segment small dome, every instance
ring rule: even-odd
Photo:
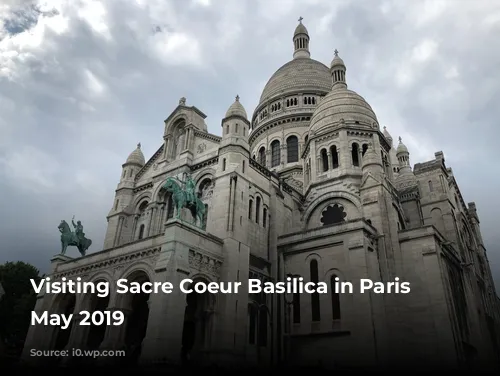
[[[342,86],[335,86],[331,92],[327,94],[319,104],[312,116],[310,124],[310,132],[316,132],[329,126],[345,121],[352,121],[367,126],[372,127],[372,123],[378,123],[377,118],[371,107],[364,98],[355,92]]]
[[[335,54],[334,58],[331,63],[330,66],[331,69],[335,67],[337,67],[341,66],[345,68],[345,66],[344,61],[338,56],[338,52],[339,51],[335,50]]]
[[[299,23],[296,28],[294,33],[294,37],[300,34],[303,34],[308,35],[308,32],[305,26],[304,26],[301,21],[302,19],[302,18],[299,19]]]
[[[398,155],[399,154],[404,153],[409,153],[407,148],[402,142],[402,140],[400,136],[399,139],[399,144],[396,151]]]
[[[239,116],[248,119],[246,111],[242,105],[239,101],[239,97],[237,94],[235,101],[228,109],[225,116],[227,118],[233,116]]]
[[[137,164],[141,166],[145,166],[145,158],[141,150],[141,145],[142,144],[138,143],[137,147],[128,157],[126,163],[129,164]]]

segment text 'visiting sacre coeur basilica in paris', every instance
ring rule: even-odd
[[[61,313],[102,310],[125,312],[125,322],[119,326],[79,326],[77,314],[70,329],[41,325],[31,326],[26,340],[25,355],[32,349],[125,349],[136,356],[138,364],[151,362],[180,363],[184,358],[195,364],[351,366],[372,367],[402,363],[408,366],[487,367],[498,362],[499,330],[499,304],[482,238],[475,204],[464,201],[451,168],[446,165],[443,152],[435,152],[435,159],[411,165],[410,152],[401,139],[394,139],[363,97],[349,89],[346,65],[336,50],[329,66],[310,57],[310,35],[301,20],[293,34],[293,58],[271,76],[250,119],[238,95],[221,121],[220,136],[207,132],[206,114],[183,98],[164,122],[164,132],[157,151],[146,161],[139,144],[125,160],[110,211],[103,249],[79,257],[76,248],[52,258],[51,280],[80,278],[84,281],[107,281],[114,287],[117,280],[173,282],[174,286],[187,277],[195,281],[243,282],[239,294],[186,294],[177,289],[169,294],[119,294],[112,289],[107,298],[91,294],[39,294],[35,311]],[[411,292],[406,294],[353,293],[302,293],[280,294],[248,293],[248,280],[286,281],[288,277],[314,282],[350,281],[356,287],[362,278],[385,283],[399,280],[410,282]],[[122,362],[119,357],[91,361]],[[27,356],[32,363],[48,360]]]

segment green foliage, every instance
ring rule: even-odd
[[[36,282],[40,281],[39,271],[33,266],[27,263],[18,261],[19,262],[8,262],[0,266],[0,281],[6,294],[0,300],[0,338],[7,346],[18,348],[19,352],[22,349],[30,323],[30,316],[36,302],[36,295],[29,280],[33,278]]]

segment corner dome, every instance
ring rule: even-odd
[[[344,62],[338,55],[338,51],[336,49],[335,54],[336,52],[335,56],[330,65],[331,69],[332,69],[336,67],[345,67],[345,63]]]
[[[271,76],[264,89],[260,98],[259,105],[266,101],[274,97],[288,93],[309,91],[327,94],[331,89],[332,83],[329,68],[320,62],[310,58],[295,58],[282,66]]]
[[[247,114],[245,109],[239,101],[239,97],[237,94],[235,101],[228,109],[225,116],[227,118],[233,116],[239,116],[248,119]]]
[[[145,164],[145,158],[141,150],[141,144],[139,143],[136,148],[128,157],[126,161],[126,164],[136,164],[142,166],[146,165]]]
[[[364,98],[355,92],[344,87],[334,87],[334,89],[323,98],[314,112],[311,119],[309,132],[317,132],[327,127],[336,125],[340,122],[352,122],[372,128],[374,123],[378,124],[377,118],[371,107]]]

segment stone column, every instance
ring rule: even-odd
[[[154,207],[152,207],[149,212],[149,216],[147,232],[147,236],[150,236],[151,234],[151,230],[154,225],[154,214],[156,210],[156,208]]]
[[[127,321],[133,310],[113,307],[106,309],[111,312],[121,311],[125,317],[122,324],[117,326],[111,325],[106,328],[106,332],[99,348],[99,356],[97,359],[97,364],[102,365],[115,363],[120,358],[116,355],[121,351],[125,352],[125,337],[127,329]]]
[[[165,136],[164,139],[164,146],[163,155],[163,159],[168,159],[169,153],[168,155],[170,144],[169,139],[170,141],[170,136]]]
[[[88,326],[81,326],[81,321],[86,317],[78,313],[82,310],[82,305],[83,295],[79,295],[81,296],[77,296],[76,302],[71,321],[72,326],[70,335],[67,343],[64,349],[68,352],[69,355],[61,359],[62,364],[68,364],[72,362],[73,358],[72,353],[72,349],[81,349],[85,348],[85,343]],[[59,330],[64,330],[60,328]]]

